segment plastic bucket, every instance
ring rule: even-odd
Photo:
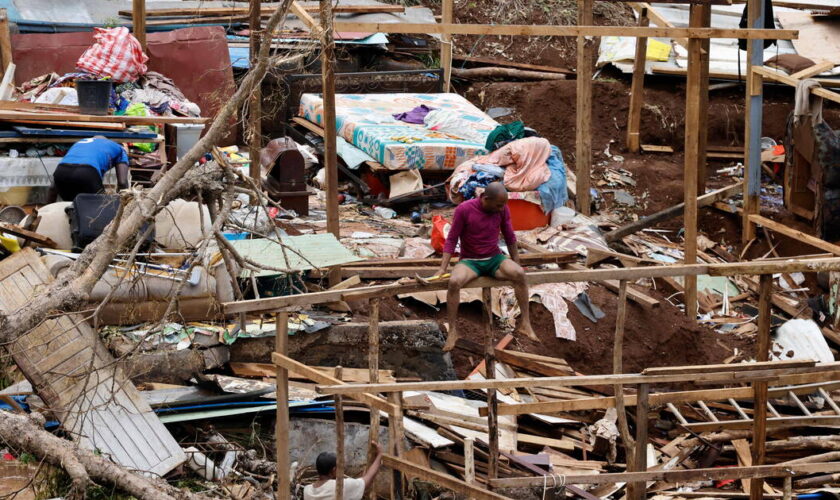
[[[79,105],[81,113],[95,115],[107,115],[109,107],[112,82],[108,80],[76,80],[76,87]]]

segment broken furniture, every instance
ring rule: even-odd
[[[304,157],[299,151],[296,143],[289,136],[270,141],[261,151],[260,158],[262,177],[262,186],[272,200],[279,202],[284,209],[293,210],[300,216],[309,216],[309,192],[306,185],[306,177]]]

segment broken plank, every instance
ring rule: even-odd
[[[507,498],[500,495],[467,483],[449,475],[427,468],[422,467],[400,458],[386,454],[382,456],[382,464],[385,466],[419,478],[425,481],[429,481],[438,484],[443,487],[471,498],[479,500],[503,500]]]
[[[486,57],[471,56],[454,54],[452,55],[454,60],[468,63],[483,64],[527,70],[553,73],[568,74],[574,74],[575,72],[569,69],[553,66],[537,65],[514,62]]]
[[[791,361],[775,361],[727,364],[698,365],[694,366],[674,367],[659,367],[647,368],[641,372],[646,375],[671,374],[713,373],[726,370],[731,371],[743,371],[758,370],[772,368],[786,368],[809,367],[817,365],[815,360],[793,360]]]
[[[7,233],[27,240],[42,246],[53,249],[57,248],[58,244],[50,238],[28,230],[16,225],[4,222],[0,222],[0,232]]]
[[[510,351],[502,349],[495,349],[495,355],[498,361],[514,367],[518,368],[541,375],[550,376],[558,376],[573,375],[575,371],[568,367],[562,368],[530,359],[517,356],[515,351]]]
[[[274,377],[276,372],[276,367],[268,363],[258,363],[230,362],[229,364],[234,374],[243,377]],[[342,375],[341,380],[350,383],[355,383],[360,382],[367,383],[370,381],[368,368],[363,369],[349,368],[342,367]],[[397,382],[392,370],[379,370],[380,381],[388,381]],[[310,369],[316,370],[334,377],[335,368],[331,367],[320,367],[314,366]],[[290,369],[289,376],[290,379],[307,379],[306,375]]]
[[[789,237],[793,239],[836,255],[840,256],[840,246],[833,244],[821,239],[798,230],[789,227],[785,225],[771,220],[759,215],[753,214],[749,216],[750,221],[778,233]]]

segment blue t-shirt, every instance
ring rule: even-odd
[[[119,163],[124,163],[128,164],[128,157],[124,148],[118,144],[107,139],[97,138],[88,138],[76,142],[69,150],[60,163],[63,164],[76,164],[89,165],[97,169],[101,176]]]

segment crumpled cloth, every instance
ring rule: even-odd
[[[808,115],[812,115],[812,123],[815,124],[823,122],[822,113],[822,98],[817,96],[813,96],[811,92],[812,88],[820,88],[821,84],[817,81],[813,79],[805,79],[799,81],[796,86],[795,96],[794,125],[799,122],[800,117]]]
[[[392,116],[397,120],[413,124],[424,124],[424,119],[428,113],[435,109],[424,105],[420,105],[407,112],[393,114]]]
[[[571,282],[567,283],[547,283],[529,287],[531,301],[543,304],[552,314],[554,320],[555,332],[556,337],[572,341],[576,340],[576,331],[567,316],[569,310],[567,301],[573,301],[588,288],[586,282]],[[512,327],[520,313],[520,308],[516,301],[513,289],[505,286],[500,295],[500,303],[501,317]]]
[[[502,147],[512,141],[526,137],[525,136],[525,127],[523,121],[515,121],[510,123],[497,126],[488,136],[484,146],[489,151],[494,151]]]
[[[551,173],[546,162],[551,152],[551,145],[547,139],[536,137],[532,137],[514,141],[488,155],[488,163],[493,163],[506,168],[504,179],[504,186],[511,191],[533,191],[550,179]]]
[[[551,174],[549,180],[539,186],[536,190],[539,192],[543,210],[546,214],[550,213],[556,208],[563,206],[568,199],[566,171],[561,152],[556,146],[551,146],[551,152],[547,160],[547,165]]]
[[[427,114],[423,121],[425,128],[478,144],[484,143],[484,135],[474,129],[474,123],[461,117],[461,115],[455,111],[442,109],[434,109]]]
[[[469,200],[475,198],[477,195],[477,190],[480,188],[484,188],[491,183],[499,180],[499,177],[492,173],[482,171],[478,171],[469,176],[459,190],[459,192],[463,197],[464,200]]]

